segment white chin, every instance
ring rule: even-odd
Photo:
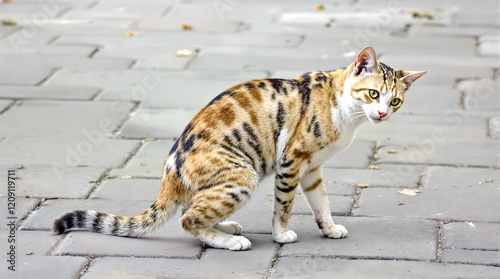
[[[370,122],[376,124],[377,124],[383,121],[383,120],[376,119],[371,117],[367,117]]]

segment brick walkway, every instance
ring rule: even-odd
[[[498,0],[474,0],[418,1],[346,0],[328,1],[322,6],[306,1],[178,0],[54,0],[40,1],[4,0],[0,5],[0,127],[0,167],[4,182],[0,183],[1,278],[333,278],[497,278],[500,273],[500,9]],[[290,225],[299,235],[298,243],[283,245],[274,244],[271,234],[272,180],[264,181],[249,204],[233,217],[244,226],[244,233],[253,243],[251,251],[235,252],[205,248],[172,220],[161,231],[142,239],[121,238],[77,231],[59,237],[49,232],[54,218],[73,209],[94,209],[122,215],[139,213],[152,203],[159,188],[162,165],[171,145],[193,114],[217,94],[236,83],[255,78],[295,76],[305,71],[334,69],[348,65],[360,49],[369,44],[375,47],[381,60],[394,67],[430,71],[411,90],[403,107],[388,125],[363,125],[350,149],[323,167],[335,221],[349,228],[349,238],[334,241],[321,236],[303,198],[298,197]],[[8,271],[9,247],[7,169],[16,170],[16,272]]]

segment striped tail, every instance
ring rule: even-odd
[[[139,237],[160,227],[177,211],[177,203],[169,201],[161,206],[157,206],[154,202],[147,210],[140,214],[135,216],[119,216],[98,212],[91,210],[82,211],[80,210],[67,213],[55,221],[53,229],[56,234],[62,234],[71,230],[84,230],[117,236],[134,237]]]

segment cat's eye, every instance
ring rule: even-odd
[[[369,93],[368,91],[370,97],[373,99],[375,99],[379,98],[379,93],[378,91],[373,89],[369,89]]]
[[[401,103],[401,99],[397,98],[394,98],[391,102],[390,104],[393,106],[397,106]]]

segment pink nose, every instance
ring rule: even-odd
[[[380,119],[388,115],[387,114],[386,112],[378,111],[380,118]]]

